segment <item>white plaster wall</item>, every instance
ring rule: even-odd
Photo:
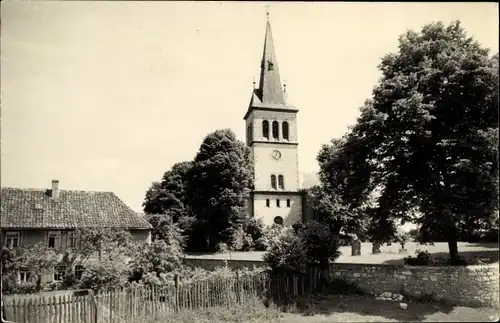
[[[301,216],[302,210],[302,200],[300,195],[273,195],[255,194],[254,201],[254,216],[257,218],[261,218],[266,226],[272,225],[276,216],[282,216],[285,225],[289,226],[298,221],[302,220]],[[266,206],[266,199],[269,199],[270,203],[269,207]],[[276,200],[280,199],[280,207],[277,207]],[[287,207],[287,199],[290,199],[290,207]]]
[[[252,147],[253,152],[255,176],[255,190],[272,190],[271,181],[271,176],[272,174],[284,176],[284,191],[297,191],[299,188],[298,153],[297,146],[291,145],[269,144],[255,143]],[[274,150],[278,150],[281,154],[281,159],[275,160],[272,155]]]

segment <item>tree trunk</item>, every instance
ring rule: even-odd
[[[456,240],[451,240],[453,241],[448,241],[448,244],[450,256],[450,261],[452,265],[454,265],[458,263],[459,256],[458,249],[458,245]]]

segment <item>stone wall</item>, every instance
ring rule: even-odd
[[[499,307],[499,269],[498,264],[493,265],[458,267],[441,267],[386,265],[335,263],[330,267],[330,279],[342,279],[354,283],[364,291],[379,294],[385,292],[406,294],[412,296],[429,296],[436,300],[444,300],[452,304],[474,306],[488,306]],[[208,259],[185,259],[185,263],[191,266],[200,267],[211,270],[218,266],[224,266],[224,260]],[[267,266],[263,261],[228,260],[227,265],[233,269],[260,267]]]
[[[498,264],[489,266],[447,267],[407,266],[352,264],[333,264],[330,271],[331,278],[340,278],[354,283],[367,292],[380,293],[384,292],[401,293],[413,296],[430,296],[437,300],[444,300],[453,304],[475,306],[499,306],[499,269]]]
[[[209,259],[191,258],[187,258],[183,260],[187,266],[194,267],[199,267],[203,268],[207,270],[213,270],[217,267],[225,266],[225,260],[217,259]],[[227,266],[233,270],[237,270],[245,268],[251,269],[255,266],[256,267],[265,267],[266,263],[262,261],[240,260],[227,260]]]

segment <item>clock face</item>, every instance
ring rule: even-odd
[[[280,159],[281,157],[281,152],[277,150],[274,150],[272,154],[272,157],[276,160]]]

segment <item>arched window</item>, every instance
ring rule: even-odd
[[[291,207],[291,203],[290,199],[287,199],[287,207]]]
[[[266,120],[265,119],[262,123],[262,131],[263,137],[269,139],[269,122]]]
[[[280,199],[277,199],[276,202],[276,206],[279,207],[280,207]]]
[[[279,137],[279,125],[278,121],[273,121],[272,126],[272,134],[274,139],[278,139]]]
[[[277,188],[276,183],[276,177],[275,175],[271,175],[271,186],[274,190],[275,189]]]
[[[289,126],[288,121],[287,123],[286,121],[282,123],[282,135],[284,139],[288,140],[289,138]]]
[[[253,130],[252,132],[253,128],[252,130],[252,125],[251,123],[248,127],[247,131],[247,135],[248,141],[250,144],[253,140],[252,136],[253,132],[252,134]]]
[[[270,200],[268,199],[266,199],[266,207],[270,207]]]
[[[278,225],[283,225],[283,218],[279,216],[278,216],[274,218],[274,223]]]
[[[278,178],[278,186],[280,189],[284,189],[284,179],[283,175],[279,175]]]

